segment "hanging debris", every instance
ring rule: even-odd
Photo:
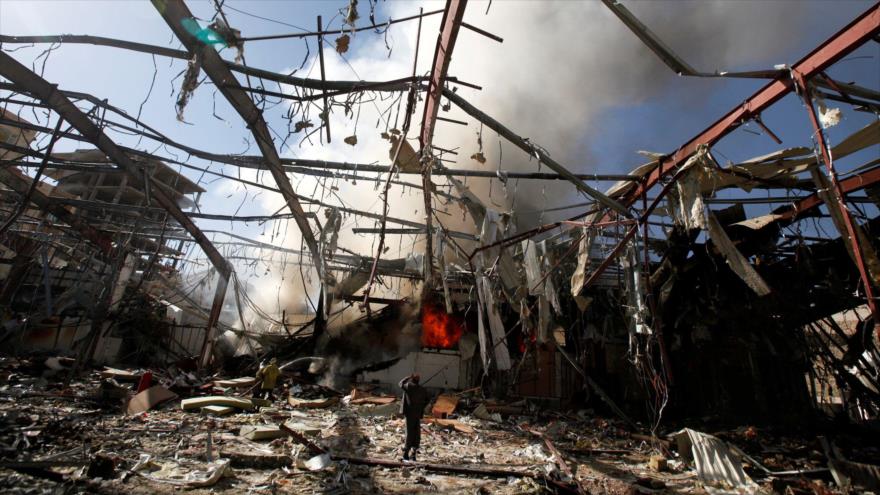
[[[360,18],[357,8],[358,0],[349,0],[349,4],[346,12],[344,16],[344,23],[348,26],[353,30],[355,26],[356,21]]]
[[[177,121],[184,122],[184,111],[191,98],[193,93],[199,84],[198,78],[201,72],[202,59],[199,53],[195,53],[189,61],[187,69],[184,75],[176,104],[177,110]]]
[[[313,127],[315,125],[309,120],[302,120],[297,122],[296,122],[294,126],[294,133],[298,133],[305,129]]]
[[[336,48],[337,53],[342,54],[346,53],[349,49],[350,37],[348,34],[344,34],[335,40]]]
[[[227,47],[231,47],[236,49],[235,63],[242,63],[244,56],[244,41],[241,40],[241,34],[240,30],[232,28],[226,24],[223,18],[219,17],[208,27],[217,34]]]

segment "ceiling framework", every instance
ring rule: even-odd
[[[647,191],[668,180],[652,205],[642,215],[639,223],[645,223],[650,213],[670,189],[670,185],[681,178],[682,167],[697,151],[700,146],[711,146],[746,122],[759,118],[761,114],[784,96],[795,91],[797,85],[803,90],[805,84],[820,76],[830,66],[877,36],[880,31],[880,5],[875,5],[791,67],[789,71],[777,74],[772,81],[706,129],[679,147],[675,152],[660,159],[642,181],[619,195],[624,204],[631,206],[646,197]],[[820,141],[819,147],[834,183],[846,223],[848,237],[855,238],[855,232],[849,212],[846,208],[844,195],[836,179],[824,141]],[[861,248],[857,241],[853,246],[856,261],[867,295],[866,301],[876,316],[876,311],[872,283],[867,276],[862,259]],[[625,244],[638,233],[638,225],[632,227],[613,250],[610,259],[620,254]],[[629,22],[628,26],[643,40],[654,38],[652,33],[641,31],[639,26]],[[653,51],[659,52],[664,49],[663,44],[649,43]],[[817,125],[812,107],[812,100],[807,99],[813,124]],[[600,264],[597,274],[611,263]],[[672,62],[671,68],[680,72],[680,66]],[[672,58],[660,55],[667,63],[671,63]],[[605,4],[619,6],[616,2],[609,1]],[[876,330],[880,336],[880,327]],[[588,279],[586,286],[592,281]]]
[[[321,259],[317,243],[302,206],[289,180],[282,167],[281,161],[261,111],[256,106],[250,96],[244,92],[213,46],[201,42],[189,31],[185,28],[185,21],[197,22],[182,0],[155,0],[153,4],[178,38],[188,49],[191,55],[199,58],[202,68],[246,123],[262,153],[263,160],[272,174],[278,188],[292,214],[304,240],[316,263],[319,273],[324,273],[318,260]]]
[[[204,348],[208,349],[211,334],[217,322],[226,290],[226,282],[230,278],[232,270],[230,265],[197,226],[157,184],[150,185],[152,179],[145,181],[143,170],[98,127],[67,98],[57,91],[56,87],[27,68],[6,53],[0,52],[0,74],[14,84],[20,90],[30,94],[52,108],[61,118],[68,122],[83,136],[109,157],[112,162],[127,173],[131,181],[141,184],[142,189],[150,191],[151,198],[181,225],[192,237],[209,258],[220,276],[207,325],[209,330],[206,334]],[[74,219],[62,218],[70,223]]]
[[[877,116],[880,93],[869,85],[833,80],[827,73],[838,62],[880,36],[880,5],[875,5],[788,68],[746,72],[705,72],[690,66],[617,0],[602,2],[673,71],[684,76],[766,79],[768,83],[697,135],[629,173],[592,173],[565,166],[516,130],[518,122],[503,123],[466,99],[461,88],[490,91],[448,74],[461,27],[499,42],[499,37],[464,22],[467,0],[447,0],[445,8],[382,24],[329,30],[318,16],[316,32],[244,37],[226,32],[224,46],[286,38],[317,40],[320,78],[296,77],[225,60],[211,42],[198,35],[204,28],[182,0],[153,0],[153,6],[185,50],[88,35],[0,36],[2,48],[32,44],[92,45],[188,62],[207,77],[244,122],[260,154],[226,154],[189,145],[97,95],[57,87],[7,53],[0,50],[0,125],[30,139],[0,139],[0,181],[10,189],[0,192],[0,206],[6,218],[17,246],[43,238],[84,241],[96,247],[110,267],[118,252],[137,254],[142,281],[119,289],[142,288],[189,263],[219,273],[201,349],[202,364],[209,363],[216,330],[250,332],[241,307],[249,306],[247,284],[235,274],[238,267],[277,269],[291,254],[312,312],[332,315],[331,302],[360,302],[369,315],[371,304],[399,303],[405,297],[371,297],[371,289],[398,279],[421,285],[424,297],[443,299],[450,314],[455,296],[476,305],[481,331],[481,358],[486,369],[510,370],[506,331],[499,314],[518,315],[524,332],[533,314],[544,311],[535,340],[550,342],[549,310],[563,321],[566,304],[582,312],[609,287],[624,294],[640,336],[649,335],[666,356],[661,330],[644,331],[661,320],[663,287],[672,287],[669,265],[696,263],[698,248],[713,255],[762,302],[784,296],[777,271],[794,270],[795,246],[847,253],[859,282],[840,285],[858,296],[833,304],[865,303],[877,317],[875,298],[880,272],[874,220],[859,208],[877,208],[880,162],[871,158],[856,166],[839,167],[843,159],[855,161],[880,145],[880,125],[876,121],[831,146],[816,108],[819,97]],[[268,97],[304,112],[312,106],[322,112],[316,129],[296,129],[329,141],[332,109],[352,111],[375,95],[395,101],[405,120],[385,164],[282,157],[265,106]],[[327,80],[324,45],[335,35],[418,21],[420,41],[422,18],[443,13],[428,75],[419,75],[417,57],[410,75],[384,81]],[[788,94],[803,98],[811,131],[797,146],[722,168],[712,155],[713,146],[751,121],[779,145],[781,140],[761,118]],[[585,200],[569,205],[554,205],[543,212],[571,210],[563,220],[535,222],[519,232],[512,226],[514,214],[471,192],[459,178],[487,181],[568,181]],[[525,153],[518,157],[548,166],[553,172],[450,168],[442,164],[458,152],[440,147],[438,127],[445,121],[481,124]],[[285,207],[262,216],[198,211],[199,194],[211,191],[207,177],[239,187],[280,194]],[[202,229],[197,220],[268,226],[274,239],[292,218],[306,249],[276,246],[229,231]],[[334,185],[339,181],[364,181],[379,191],[380,212],[353,207]],[[388,194],[391,185],[422,196],[425,219],[408,220]],[[41,147],[38,135],[97,148],[100,158],[84,150],[63,154]],[[386,260],[386,235],[425,244],[422,259],[415,249]],[[403,166],[411,117],[423,105],[414,165]],[[358,236],[380,236],[366,254],[336,239],[343,228]],[[472,219],[474,228],[446,228],[447,206],[461,207]],[[323,296],[312,302],[302,265],[316,269]],[[234,324],[219,325],[230,280],[235,298]],[[808,233],[787,231],[810,219],[834,227],[834,235],[817,226]],[[241,170],[269,171],[274,184],[240,177]],[[58,186],[49,186],[25,173],[31,169],[48,170]],[[271,325],[284,327],[285,319],[257,309],[253,311]],[[440,117],[440,110],[454,106],[468,122]],[[303,177],[315,177],[315,192],[306,195],[298,185]],[[748,218],[743,205],[766,206],[766,213]],[[65,260],[82,260],[78,243],[66,249]],[[21,116],[47,110],[50,114],[32,123]],[[710,210],[707,205],[731,204],[726,210]],[[278,92],[261,86],[267,81],[278,84]],[[587,183],[606,183],[604,193]],[[58,224],[46,228],[46,213]],[[192,287],[207,286],[208,274]],[[218,2],[217,19],[226,18]]]

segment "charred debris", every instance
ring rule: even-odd
[[[840,493],[880,489],[880,380],[876,300],[880,282],[880,130],[878,81],[841,81],[830,76],[836,63],[880,39],[880,5],[874,5],[796,63],[748,73],[701,72],[684,61],[619,1],[602,1],[670,70],[684,77],[761,79],[766,84],[697,135],[625,174],[581,173],[554,160],[551,153],[470,103],[459,89],[491,91],[447,74],[460,30],[493,44],[502,38],[463,21],[467,0],[448,0],[444,8],[384,22],[375,19],[375,3],[353,0],[341,10],[343,24],[285,35],[249,36],[230,26],[221,0],[210,23],[197,19],[182,0],[152,0],[179,48],[87,35],[21,36],[0,32],[0,305],[3,311],[0,401],[0,486],[15,493],[208,491],[237,492],[654,493]],[[249,152],[231,155],[192,147],[100,94],[69,90],[44,77],[40,65],[66,43],[188,62],[174,86],[176,117],[185,123],[193,95],[211,90],[247,123]],[[327,79],[324,58],[348,52],[358,32],[417,28],[417,43],[435,45],[429,72],[386,81]],[[358,144],[357,136],[340,136],[328,116],[378,102],[395,118],[381,130],[388,149],[388,165],[293,158],[279,152],[291,141]],[[480,183],[565,182],[583,201],[561,209],[568,218],[524,225],[517,213],[483,197]],[[416,371],[434,397],[424,423],[426,451],[415,464],[398,461],[404,423],[397,417],[397,380]],[[318,51],[311,77],[258,69],[245,62],[250,45],[287,37]],[[206,213],[202,198],[220,180],[282,198],[277,213],[258,216]],[[720,160],[712,147],[743,126],[776,143],[779,150],[737,163]],[[797,142],[783,143],[764,120],[782,98],[797,99],[806,128]],[[535,166],[530,172],[488,168],[482,142],[491,132]],[[471,125],[480,129],[479,148],[468,160],[434,140],[440,125]],[[281,367],[279,399],[252,398],[257,370],[274,357]],[[377,201],[371,210],[356,208],[335,192],[340,181],[366,184]],[[281,273],[277,311],[266,309],[264,290],[246,275],[256,269]],[[390,192],[396,186],[416,192],[423,217],[408,220]],[[842,116],[856,111],[873,116],[860,130],[828,139]],[[287,138],[266,123],[269,107],[284,103]],[[13,56],[18,46],[46,47],[32,65]],[[412,249],[392,257],[387,249],[403,236],[413,240]],[[237,227],[256,224],[274,234],[255,239]],[[290,226],[297,243],[272,242],[275,233]],[[442,19],[436,39],[421,24],[433,15]],[[352,234],[369,237],[368,247],[346,245]],[[233,48],[234,62],[220,56],[223,47]],[[311,196],[297,183],[317,184]]]

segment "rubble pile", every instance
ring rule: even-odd
[[[41,359],[3,359],[0,365],[5,381],[0,390],[0,487],[6,493],[54,493],[61,490],[107,493],[165,493],[184,488],[193,493],[424,493],[660,493],[722,493],[726,488],[749,492],[786,490],[790,493],[844,493],[837,477],[846,476],[847,468],[880,455],[879,447],[845,436],[833,443],[826,439],[777,436],[764,429],[743,427],[711,435],[688,429],[657,436],[634,430],[620,420],[599,417],[592,411],[541,410],[525,400],[507,404],[481,399],[479,390],[437,393],[427,409],[443,412],[422,418],[423,444],[419,462],[400,462],[405,424],[398,414],[399,398],[373,385],[361,384],[344,394],[292,375],[284,386],[289,393],[273,402],[241,394],[251,379],[188,376],[174,379],[155,370],[93,370],[74,376],[53,374]],[[161,399],[140,412],[128,413],[143,393],[162,389]],[[149,373],[157,383],[137,394],[143,376]],[[865,481],[849,474],[847,489]],[[822,445],[833,445],[834,454],[822,452]],[[850,460],[840,459],[842,446]]]

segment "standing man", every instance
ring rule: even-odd
[[[420,421],[423,415],[427,402],[428,398],[426,389],[419,384],[420,378],[419,374],[414,373],[400,380],[399,386],[403,389],[403,397],[401,403],[400,413],[404,415],[406,419],[406,438],[403,455],[404,460],[416,460],[416,453],[420,445]]]
[[[274,390],[278,376],[280,375],[280,370],[277,364],[276,358],[272,358],[268,365],[262,366],[259,370],[256,376],[257,380],[261,381],[260,386],[260,395],[264,398],[274,402]],[[257,397],[257,392],[255,391],[253,396]]]

